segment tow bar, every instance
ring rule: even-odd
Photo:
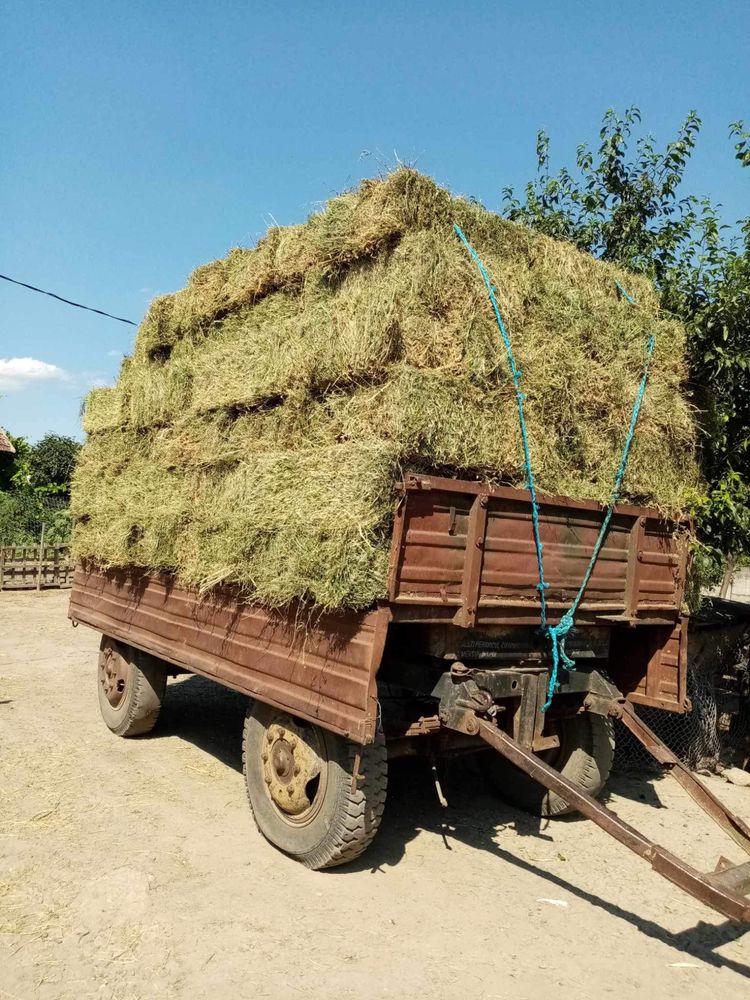
[[[734,921],[750,923],[750,900],[746,895],[750,890],[750,861],[735,867],[721,857],[713,873],[701,873],[661,846],[657,845],[539,758],[531,749],[527,749],[490,721],[465,713],[463,723],[455,726],[466,732],[473,732],[537,782],[554,792],[616,839],[649,863],[653,869],[694,897]],[[609,714],[620,719],[651,754],[682,786],[710,817],[722,827],[746,853],[750,854],[750,829],[743,821],[733,814],[685,767],[656,735],[640,720],[629,703],[618,700],[609,705]]]

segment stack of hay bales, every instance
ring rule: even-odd
[[[153,302],[115,387],[94,390],[85,402],[84,425],[88,435],[72,488],[76,555],[107,567],[142,567],[175,573],[181,583],[205,588],[228,582],[271,607],[302,598],[324,608],[362,608],[384,594],[394,498],[405,467],[520,486],[524,479],[516,405],[502,345],[480,276],[451,228],[458,222],[483,258],[494,280],[524,379],[529,437],[539,490],[577,498],[608,499],[642,370],[648,333],[657,339],[650,380],[626,479],[624,498],[678,512],[696,481],[693,420],[684,393],[684,332],[677,323],[661,318],[651,284],[455,197],[412,169],[402,169],[334,199],[303,225],[271,229],[254,249],[240,249],[195,271],[184,290]],[[639,302],[631,307],[617,294],[618,279]]]

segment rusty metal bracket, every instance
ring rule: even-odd
[[[453,623],[459,627],[470,628],[476,624],[476,617],[481,591],[482,570],[486,537],[489,498],[487,494],[478,494],[473,500],[468,522],[465,556],[461,589],[461,606],[454,616]]]
[[[358,784],[364,781],[365,775],[360,772],[361,760],[361,755],[359,751],[355,754],[354,761],[354,765],[352,770],[351,789],[351,794],[356,794]]]
[[[664,848],[654,843],[599,802],[490,722],[479,719],[478,734],[481,738],[534,780],[553,791],[612,836],[650,864],[653,869],[697,899],[733,920],[750,923],[750,901],[738,891],[750,876],[747,864],[708,875],[704,875]]]
[[[559,747],[559,737],[554,734],[544,734],[545,716],[541,711],[546,695],[548,673],[545,668],[539,666],[515,668],[477,668],[455,660],[449,672],[441,674],[430,695],[439,700],[439,717],[443,726],[472,735],[476,734],[476,715],[492,717],[501,709],[510,712],[513,738],[522,746],[538,751]],[[583,669],[570,674],[561,686],[560,694],[576,694],[582,696],[582,709],[604,715],[609,714],[619,695],[618,690],[597,671]]]

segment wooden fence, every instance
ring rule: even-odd
[[[0,591],[27,589],[63,588],[72,586],[73,567],[70,556],[70,546],[66,544],[41,544],[39,545],[16,545],[0,547]]]

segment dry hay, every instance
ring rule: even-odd
[[[154,301],[115,388],[94,390],[87,399],[83,423],[89,435],[73,487],[76,553],[107,566],[142,566],[176,571],[183,582],[204,587],[230,581],[272,606],[307,597],[322,607],[364,607],[383,594],[395,489],[405,466],[519,485],[524,481],[515,400],[496,326],[477,272],[451,230],[457,220],[483,257],[492,275],[524,378],[531,450],[540,490],[607,501],[643,365],[647,334],[654,333],[657,348],[625,486],[627,498],[677,513],[697,481],[692,413],[685,397],[684,330],[661,316],[650,283],[504,220],[475,204],[451,196],[423,175],[402,169],[333,200],[304,225],[271,230],[254,250],[240,249],[195,271],[184,291]],[[618,297],[617,279],[639,300],[634,308]]]

